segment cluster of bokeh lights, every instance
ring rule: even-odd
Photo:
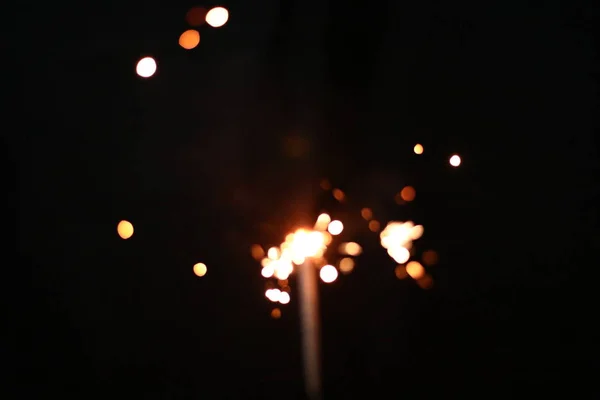
[[[191,50],[195,48],[199,45],[201,38],[198,28],[205,23],[213,28],[219,28],[224,26],[229,20],[229,11],[224,7],[218,6],[207,10],[202,7],[192,7],[186,14],[185,20],[189,26],[197,29],[187,29],[179,36],[178,43],[180,47],[186,50]],[[157,62],[152,56],[145,56],[139,60],[136,66],[136,71],[137,75],[143,78],[150,78],[157,72]]]

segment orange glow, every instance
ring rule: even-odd
[[[192,7],[187,13],[185,19],[188,24],[193,27],[198,27],[204,24],[207,12],[206,8],[200,7]]]
[[[190,50],[198,46],[200,42],[200,35],[198,31],[191,29],[182,33],[179,38],[179,45],[186,50]]]
[[[438,263],[438,257],[437,253],[433,250],[428,250],[422,253],[422,259],[423,263],[427,266],[432,266]]]
[[[371,230],[373,232],[378,232],[380,229],[380,224],[379,222],[375,220],[371,220],[368,225],[370,231]]]
[[[205,19],[208,24],[212,27],[216,28],[221,27],[227,23],[229,16],[228,10],[223,7],[215,7],[207,12]]]
[[[420,144],[416,144],[413,149],[415,154],[419,155],[423,153],[424,149],[422,145]]]
[[[278,248],[276,247],[270,247],[267,253],[267,257],[272,260],[276,260],[279,258],[280,254],[280,252]]]
[[[402,265],[398,265],[395,269],[395,274],[398,279],[404,279],[409,276],[408,275],[408,274],[405,267]]]
[[[320,187],[324,190],[330,190],[331,188],[331,184],[327,179],[323,179],[320,183]]]
[[[207,272],[207,268],[205,264],[203,263],[198,263],[193,266],[193,270],[196,276],[197,275],[199,277],[203,277],[206,273]]]
[[[260,245],[256,244],[251,247],[251,254],[253,258],[257,260],[261,260],[264,256],[265,254],[263,249]]]
[[[134,231],[133,225],[128,221],[124,220],[123,220],[118,223],[117,230],[118,235],[123,239],[128,239],[133,235]]]
[[[461,159],[460,156],[456,155],[452,155],[449,160],[450,165],[454,167],[458,167],[461,163]]]
[[[271,312],[271,317],[274,319],[279,319],[281,316],[281,310],[278,308],[274,308]]]
[[[425,271],[423,267],[419,262],[415,261],[410,261],[406,266],[406,271],[413,279],[417,280],[423,277],[425,273]]]
[[[335,188],[337,189],[334,189],[332,193],[333,193],[334,198],[340,202],[343,202],[345,199],[345,195],[343,191],[339,189]]]
[[[148,78],[154,75],[157,69],[157,65],[155,60],[151,57],[144,57],[137,62],[136,68],[136,72],[139,76],[144,78]]]
[[[338,220],[334,220],[329,223],[328,228],[328,232],[332,235],[338,235],[342,232],[344,227],[342,222]]]
[[[320,231],[325,231],[331,221],[331,217],[327,214],[323,213],[319,215],[315,224],[314,229]]]
[[[348,257],[341,259],[339,263],[339,268],[342,273],[346,274],[350,273],[354,269],[355,263],[353,259],[349,257]]]
[[[413,201],[416,195],[416,192],[414,188],[410,186],[405,186],[402,190],[400,194],[402,199],[406,201]]]
[[[431,288],[433,284],[433,280],[431,276],[427,274],[426,274],[417,280],[417,284],[423,289],[427,289]]]
[[[337,278],[338,276],[338,272],[336,268],[334,266],[330,265],[324,265],[320,270],[320,277],[322,281],[326,283],[330,283],[334,282]]]
[[[373,213],[371,209],[369,208],[364,208],[361,210],[361,214],[362,218],[368,221],[368,220],[372,219],[373,215]]]
[[[346,243],[342,243],[339,247],[339,252],[343,254],[346,254],[352,256],[358,256],[362,251],[362,247],[357,243],[353,242],[350,242]]]

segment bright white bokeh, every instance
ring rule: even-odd
[[[136,72],[139,76],[144,78],[148,78],[154,75],[157,69],[157,65],[155,60],[151,57],[145,57],[138,61],[136,68]]]
[[[205,19],[208,24],[212,27],[216,28],[221,27],[227,23],[229,15],[228,10],[223,7],[215,7],[207,12]]]
[[[452,155],[449,160],[450,165],[454,167],[458,167],[461,163],[461,159],[460,156],[456,155]]]

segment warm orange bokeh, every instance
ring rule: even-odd
[[[198,31],[191,29],[182,33],[179,39],[179,45],[186,50],[190,50],[198,46],[200,39],[200,35]]]
[[[438,256],[436,252],[433,250],[428,250],[422,253],[422,260],[425,265],[427,266],[431,266],[437,264],[438,260]]]
[[[202,7],[192,7],[187,13],[185,19],[188,24],[193,27],[198,27],[205,23],[206,13],[207,15],[207,10]]]
[[[119,235],[122,239],[128,239],[133,235],[134,231],[133,225],[129,222],[129,221],[124,220],[120,221],[117,227],[117,231]]]
[[[373,213],[371,209],[369,208],[364,208],[361,210],[361,214],[362,218],[368,221],[368,220],[372,219],[373,215]]]
[[[413,201],[416,195],[416,192],[414,188],[410,186],[405,186],[402,190],[400,194],[403,200],[408,202]]]

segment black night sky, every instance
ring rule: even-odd
[[[10,59],[4,86],[15,93],[3,128],[9,163],[16,176],[6,190],[16,222],[15,259],[5,258],[3,288],[7,306],[2,355],[9,398],[252,399],[304,399],[298,302],[292,275],[292,302],[281,307],[281,319],[271,319],[272,303],[264,296],[265,280],[249,251],[251,244],[279,245],[287,233],[326,211],[344,221],[347,238],[363,245],[355,270],[329,285],[320,282],[324,399],[450,398],[565,394],[574,398],[591,398],[598,367],[594,281],[589,267],[599,266],[600,236],[597,232],[597,51],[592,29],[599,12],[593,2],[547,2],[529,6],[521,2],[434,2],[248,1],[232,0],[220,3],[168,2],[24,3],[15,7],[4,42]],[[394,275],[394,264],[360,215],[361,207],[371,207],[380,222],[412,220],[425,227],[425,235],[414,244],[419,252],[433,248],[439,255],[439,264],[427,268],[435,283],[428,291]],[[179,35],[188,28],[185,12],[194,6],[226,6],[231,16],[224,27],[201,26],[199,47],[186,51],[178,45]],[[157,59],[157,74],[145,80],[135,74],[136,62],[146,55]],[[408,184],[417,189],[414,202],[396,205],[393,196]],[[347,200],[341,204],[319,185],[324,178],[345,192]],[[115,228],[122,219],[133,222],[135,233],[128,241],[120,239]],[[201,261],[209,267],[205,277],[195,277],[191,267]],[[454,152],[463,158],[457,169],[447,163]],[[425,146],[422,156],[412,152],[416,142]]]

